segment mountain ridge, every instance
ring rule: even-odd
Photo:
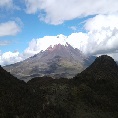
[[[106,55],[102,55],[102,56],[97,57],[93,63],[87,68],[82,72],[81,73],[81,74],[85,74],[87,72],[93,74],[99,74],[99,75],[103,73],[104,74],[108,73],[107,74],[108,76],[111,72],[112,73],[116,76],[118,76],[117,71],[118,73],[118,65],[117,64],[112,57]],[[92,72],[91,70],[92,67]]]
[[[89,65],[94,61],[95,57],[87,57],[78,49],[77,48],[73,48],[70,44],[66,43],[68,44],[64,45],[58,44],[52,47],[53,46],[48,47],[45,51],[42,51],[27,59],[21,62],[7,66],[4,67],[4,69],[5,69],[12,74],[18,78],[26,81],[30,80],[30,79],[35,77],[50,76],[54,78],[59,78],[61,77],[70,78],[74,77],[77,73],[82,71]]]

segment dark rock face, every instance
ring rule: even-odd
[[[24,61],[14,64],[4,67],[4,69],[5,69],[12,74],[18,78],[22,80],[27,81],[34,77],[50,76],[54,78],[58,78],[62,77],[71,78],[75,76],[76,74],[81,72],[92,63],[95,59],[95,56],[87,57],[80,51],[81,50],[75,49],[70,45],[68,44],[64,46],[65,45],[58,44],[53,47],[51,46],[44,51],[42,51],[39,53],[29,58]]]

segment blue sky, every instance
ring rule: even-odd
[[[14,63],[25,59],[47,48],[49,45],[58,43],[65,39],[69,43],[74,47],[80,49],[84,53],[88,55],[95,55],[108,54],[113,57],[117,60],[118,38],[118,10],[117,6],[118,4],[117,0],[107,0],[109,1],[101,0],[97,1],[93,0],[63,0],[57,1],[59,0],[24,0],[20,1],[16,0],[8,0],[4,1],[0,1],[0,58],[0,64],[3,65]],[[56,37],[59,36],[59,39]]]
[[[84,23],[81,22],[85,21],[88,17],[77,19],[72,20],[64,22],[64,23],[57,25],[48,24],[42,21],[41,21],[37,18],[37,14],[26,14],[24,10],[17,10],[19,11],[15,11],[9,15],[8,16],[8,17],[6,16],[0,20],[1,21],[3,22],[6,21],[6,22],[13,19],[15,20],[18,19],[22,20],[22,23],[21,30],[23,30],[16,35],[14,36],[8,36],[0,37],[0,40],[4,40],[11,41],[10,45],[2,46],[1,47],[3,52],[9,51],[19,50],[17,51],[23,52],[26,47],[28,47],[28,43],[34,38],[39,38],[46,36],[55,36],[59,34],[63,34],[68,36],[69,35],[73,32],[77,32],[70,27],[75,26],[77,26],[78,29],[76,30],[81,31],[84,32],[83,25]],[[10,20],[5,20],[7,19],[9,19]]]

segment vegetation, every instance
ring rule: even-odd
[[[41,77],[35,78],[26,83],[17,79],[11,75],[1,68],[0,69],[0,118],[118,118],[118,68],[116,64],[112,58],[107,56],[102,56],[98,58],[97,58],[93,64],[83,72],[72,79],[61,78],[59,79],[53,79],[50,77]]]

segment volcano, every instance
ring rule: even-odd
[[[76,74],[81,72],[87,67],[94,61],[96,57],[92,56],[86,57],[79,49],[75,48],[74,48],[69,44],[68,43],[65,45],[58,44],[53,46],[48,47],[45,51],[42,51],[35,55],[21,62],[7,66],[4,67],[5,71],[6,70],[18,78],[22,80],[27,81],[31,79],[32,78],[36,77],[49,76],[55,78],[71,78],[75,76]]]

